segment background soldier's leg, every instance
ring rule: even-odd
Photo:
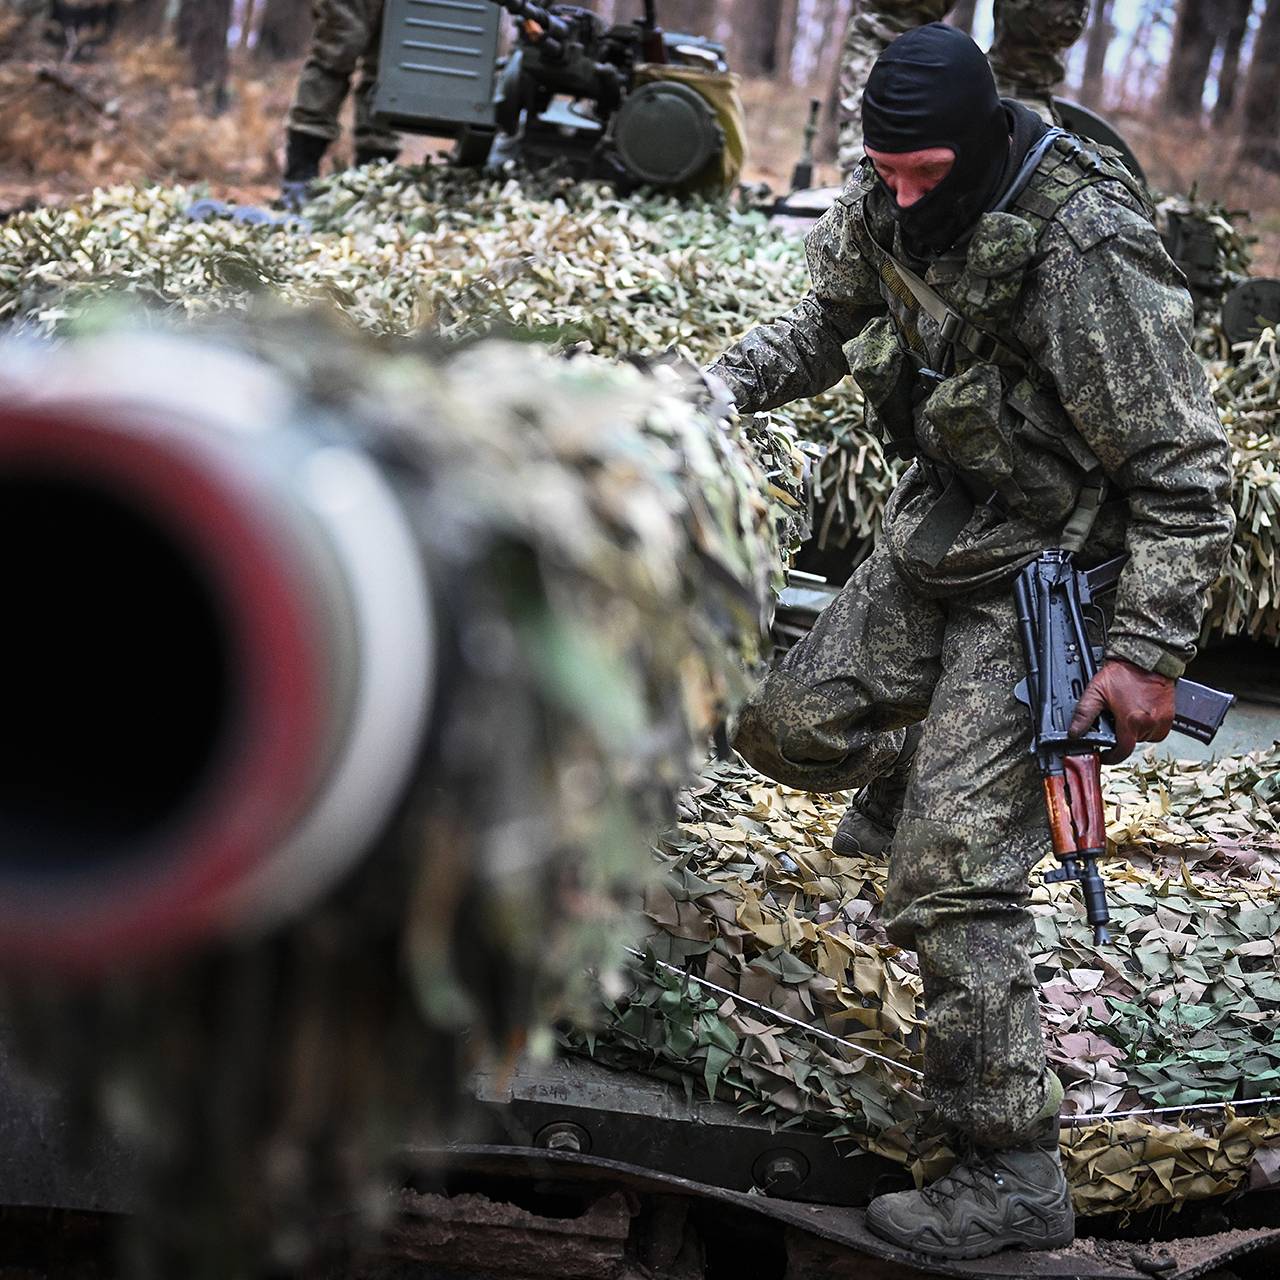
[[[383,26],[384,0],[363,0],[368,37],[366,46],[360,61],[360,77],[355,96],[355,140],[357,164],[383,159],[395,159],[401,147],[398,134],[374,124],[372,116],[373,97],[377,79]]]
[[[925,1055],[926,1087],[943,1121],[983,1147],[1016,1147],[1030,1140],[1045,1109],[1047,1081],[1033,970],[1034,931],[1027,905],[1029,872],[1049,845],[1038,773],[1028,749],[1027,711],[1013,698],[1013,685],[1024,675],[1011,596],[1005,589],[952,603],[941,659],[942,668],[908,788],[905,807],[892,848],[884,916],[891,939],[918,951],[928,1019]]]
[[[862,786],[894,764],[904,741],[904,727],[925,717],[939,670],[938,661],[946,619],[944,607],[914,595],[899,581],[886,549],[877,549],[858,569],[834,602],[820,615],[811,633],[791,650],[742,709],[734,731],[734,746],[760,771],[784,784],[814,791],[833,791]]]
[[[1002,96],[1016,98],[1052,122],[1051,96],[1061,84],[1065,73],[1064,55],[1084,30],[1088,14],[1088,0],[994,0],[995,36],[989,55]]]
[[[863,157],[863,148],[860,103],[864,84],[875,60],[891,41],[912,28],[943,19],[955,0],[856,0],[846,31],[841,60],[838,157],[841,172],[847,178]]]
[[[340,136],[339,115],[358,61],[368,45],[368,32],[365,18],[366,0],[313,0],[312,10],[314,26],[307,59],[301,74],[287,123],[290,132],[310,135],[331,142]]]

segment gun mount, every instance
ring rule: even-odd
[[[728,190],[741,168],[744,130],[741,106],[720,45],[708,39],[661,30],[652,0],[636,20],[609,25],[590,10],[567,4],[537,5],[528,0],[470,0],[463,21],[453,6],[426,0],[389,0],[385,17],[380,75],[374,110],[395,128],[456,138],[455,160],[468,165],[516,160],[534,168],[560,161],[577,176],[605,178],[625,188],[646,184],[665,189]],[[515,19],[515,46],[506,58],[499,60],[499,20],[504,10]]]

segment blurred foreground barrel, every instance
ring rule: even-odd
[[[795,509],[800,466],[785,438],[731,418],[693,370],[623,366],[495,340],[457,348],[379,342],[322,313],[270,313],[163,332],[102,320],[97,333],[55,346],[0,342],[0,532],[5,608],[0,693],[0,1027],[22,1060],[57,1088],[87,1136],[111,1131],[135,1154],[143,1185],[142,1242],[122,1273],[213,1280],[295,1273],[366,1219],[397,1145],[465,1133],[460,1084],[476,1062],[499,1063],[561,1015],[588,1012],[621,953],[656,831],[674,822],[674,797],[764,657],[784,522]]]
[[[404,790],[428,720],[434,669],[432,613],[420,546],[385,472],[336,424],[302,418],[279,373],[233,349],[174,336],[133,334],[27,353],[0,369],[0,543],[5,591],[4,731],[0,736],[0,957],[92,969],[304,910],[368,849]]]

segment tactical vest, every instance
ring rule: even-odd
[[[864,392],[868,424],[878,429],[891,452],[916,459],[941,497],[927,527],[916,536],[925,562],[939,563],[978,503],[1045,526],[1047,543],[1080,548],[1104,495],[1100,463],[1062,408],[1050,378],[1038,368],[1018,338],[1015,322],[1028,271],[1036,261],[1044,231],[1079,191],[1100,181],[1119,181],[1148,217],[1152,210],[1145,192],[1110,148],[1094,147],[1056,129],[1041,139],[997,208],[981,217],[961,256],[945,256],[933,264],[926,282],[892,250],[894,223],[867,207],[873,173],[843,196],[859,251],[877,272],[888,314],[871,322],[845,349],[852,375]]]

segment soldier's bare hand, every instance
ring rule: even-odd
[[[1175,702],[1175,681],[1168,677],[1145,670],[1123,659],[1108,659],[1089,683],[1079,701],[1069,728],[1069,735],[1077,737],[1083,735],[1095,721],[1104,707],[1110,710],[1115,720],[1117,742],[1115,748],[1102,754],[1103,761],[1110,764],[1126,760],[1139,742],[1156,742],[1165,739],[1172,726]]]

